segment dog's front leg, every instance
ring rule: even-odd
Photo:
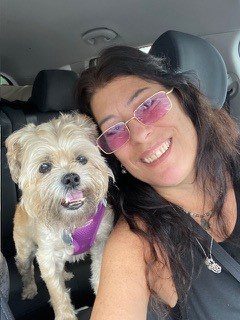
[[[90,280],[92,288],[96,296],[98,289],[100,277],[101,265],[102,261],[103,251],[104,250],[106,241],[101,241],[97,243],[96,243],[91,250],[91,261],[92,259],[91,268],[91,278]]]
[[[77,318],[75,314],[74,309],[71,303],[69,291],[65,286],[63,274],[65,261],[54,255],[53,250],[46,249],[39,247],[36,255],[43,280],[44,280],[48,289],[50,296],[51,303],[53,307],[55,315],[55,320],[76,320]]]
[[[23,227],[19,225],[15,225],[14,230],[14,238],[16,250],[17,253],[15,257],[16,265],[20,274],[21,274],[23,285],[22,299],[32,299],[37,293],[37,289],[34,276],[34,267],[33,262],[36,250],[36,247],[34,243],[31,239],[27,237]]]

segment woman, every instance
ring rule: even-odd
[[[90,320],[126,320],[161,319],[166,315],[178,320],[181,313],[182,319],[207,320],[213,319],[224,320],[228,319],[235,320],[240,318],[240,286],[215,260],[209,268],[204,262],[212,257],[212,245],[214,240],[220,243],[236,260],[240,261],[238,242],[240,231],[237,204],[240,200],[238,196],[239,165],[238,148],[239,133],[235,124],[224,110],[213,110],[203,95],[181,74],[172,72],[165,67],[163,61],[141,52],[134,48],[118,46],[105,50],[100,57],[96,66],[82,73],[78,86],[78,96],[81,111],[93,117],[101,131],[97,142],[99,147],[105,153],[116,178],[116,187],[109,190],[113,207],[119,218],[106,246],[102,264],[100,284],[92,315]],[[204,230],[210,235],[209,241],[199,235],[199,228]]]

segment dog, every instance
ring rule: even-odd
[[[39,265],[41,276],[45,282],[48,289],[56,320],[73,320],[77,319],[68,291],[65,286],[65,281],[71,279],[72,275],[64,270],[65,261],[73,262],[84,258],[86,254],[90,252],[92,260],[91,269],[91,284],[95,294],[97,293],[102,255],[106,241],[112,229],[113,223],[113,213],[110,206],[106,202],[109,180],[110,178],[114,179],[112,172],[101,155],[96,143],[97,130],[92,120],[86,116],[77,113],[73,114],[62,114],[57,118],[39,125],[30,124],[11,134],[6,141],[8,163],[13,181],[17,183],[23,194],[15,212],[13,235],[17,254],[15,258],[17,267],[22,277],[23,286],[22,299],[31,299],[38,293],[34,278],[34,267],[33,262],[35,255]]]

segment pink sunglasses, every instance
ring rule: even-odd
[[[146,125],[150,125],[154,123],[160,119],[171,109],[172,105],[170,98],[167,96],[173,91],[173,87],[169,92],[159,91],[147,99],[137,107],[133,114],[132,118],[125,122],[120,122],[112,126],[106,130],[98,137],[97,142],[98,147],[106,154],[111,154],[113,153],[127,143],[130,139],[130,133],[129,129],[127,125],[132,119],[136,119],[138,121],[142,124]]]

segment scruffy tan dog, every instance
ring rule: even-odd
[[[34,278],[34,271],[33,260],[36,255],[42,276],[48,288],[56,320],[68,320],[77,319],[71,302],[69,293],[65,286],[64,280],[68,280],[73,276],[64,270],[65,261],[75,261],[84,258],[86,253],[90,251],[92,259],[91,272],[92,270],[91,284],[96,294],[97,290],[102,254],[106,240],[111,230],[113,221],[113,213],[104,200],[107,194],[109,178],[112,174],[95,144],[96,134],[96,127],[88,117],[76,113],[71,115],[62,114],[59,118],[37,126],[30,124],[10,135],[6,142],[8,161],[12,177],[22,191],[22,198],[16,209],[14,221],[14,239],[17,253],[16,262],[23,281],[23,299],[31,299],[37,294],[37,290]]]

